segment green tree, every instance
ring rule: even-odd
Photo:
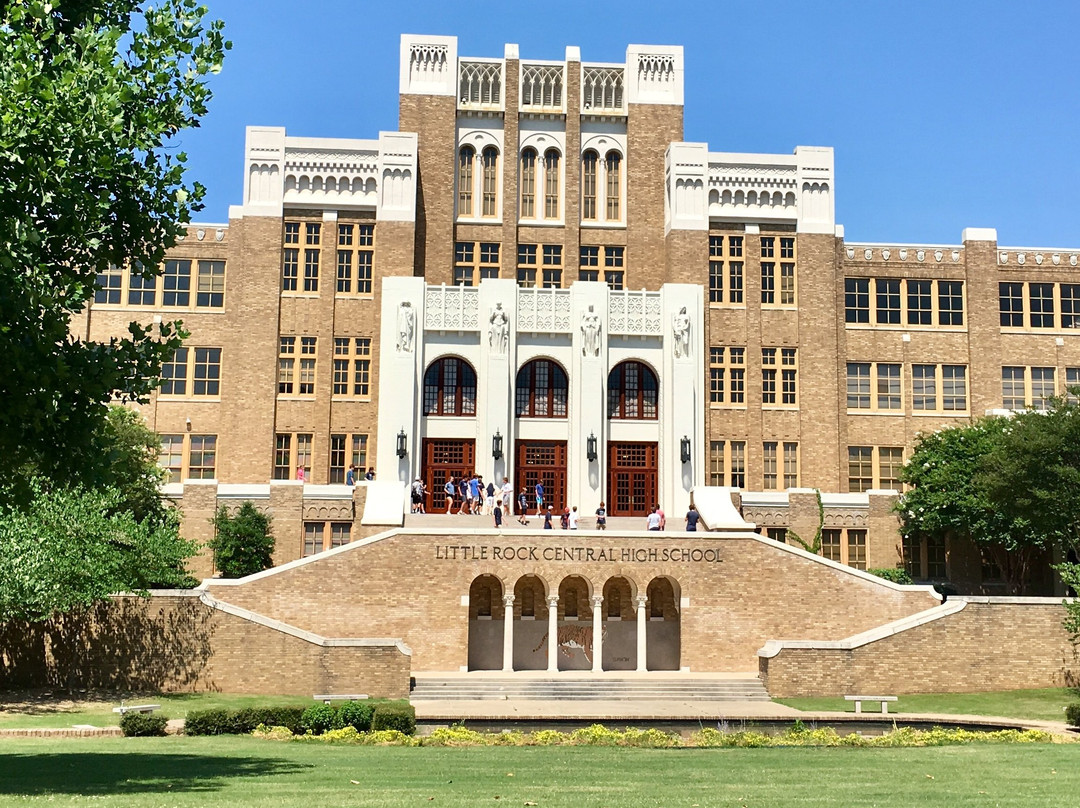
[[[0,0],[0,289],[0,454],[16,470],[30,464],[52,478],[92,464],[92,436],[105,418],[107,401],[141,399],[157,384],[161,363],[178,347],[182,333],[180,323],[130,324],[127,337],[97,343],[73,325],[94,295],[97,274],[111,265],[140,267],[154,275],[198,204],[204,189],[183,183],[185,155],[174,143],[183,130],[197,125],[211,96],[205,79],[219,70],[226,48],[221,21],[208,21],[196,0],[161,0],[146,6],[134,0]]]
[[[160,487],[165,481],[167,473],[159,464],[161,441],[160,436],[148,428],[139,413],[120,405],[110,405],[101,430],[95,436],[94,466],[78,481],[85,485],[115,488],[119,495],[118,509],[130,511],[138,523],[150,519],[155,524],[163,524],[169,517],[168,508],[161,495]]]
[[[212,521],[215,527],[215,537],[209,544],[214,553],[215,568],[226,578],[238,578],[259,572],[272,566],[275,541],[271,533],[271,517],[259,510],[250,502],[244,502],[234,516],[230,516],[226,507],[221,505]]]
[[[195,544],[180,538],[175,510],[161,524],[148,519],[139,523],[129,511],[120,508],[121,494],[115,488],[90,489],[51,484],[39,479],[30,480],[31,497],[26,507],[0,503],[0,621],[15,619],[40,620],[61,612],[78,611],[119,592],[145,593],[150,588],[191,586],[195,583],[186,572],[184,562],[198,550]]]

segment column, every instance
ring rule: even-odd
[[[503,664],[503,671],[509,672],[513,672],[513,652],[514,648],[513,637],[513,630],[514,610],[513,606],[515,598],[513,594],[503,596],[504,610]]]
[[[593,613],[593,649],[592,672],[602,672],[602,643],[603,639],[602,622],[602,609],[603,597],[600,595],[596,595],[591,598]]]
[[[643,595],[637,595],[634,600],[636,607],[636,641],[637,655],[636,670],[640,672],[647,672],[647,618],[646,609],[647,597]]]
[[[558,672],[558,606],[559,598],[557,595],[547,596],[548,614],[548,642],[547,647],[548,659],[547,670],[550,672]]]

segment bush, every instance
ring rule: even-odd
[[[338,712],[331,706],[324,703],[307,708],[302,715],[300,723],[302,729],[315,735],[320,735],[327,731],[341,728]]]
[[[1070,725],[1076,727],[1080,727],[1080,702],[1068,704],[1065,710],[1066,722]]]
[[[164,736],[168,718],[163,715],[156,715],[149,713],[129,712],[121,716],[120,725],[124,737],[143,737]]]
[[[408,736],[415,735],[416,725],[415,709],[410,704],[388,703],[378,705],[375,709],[372,721],[372,730],[376,731],[385,730],[396,730]]]
[[[915,583],[906,570],[899,568],[876,568],[867,570],[871,574],[897,584],[910,585]]]
[[[301,731],[301,718],[304,712],[304,707],[272,707],[268,708],[245,708],[233,710],[220,708],[191,712],[185,721],[185,735],[195,735],[251,734],[258,725],[287,727],[292,733]]]
[[[226,506],[221,506],[211,521],[215,528],[215,537],[208,543],[214,554],[214,565],[224,578],[238,578],[257,573],[274,565],[272,559],[275,543],[271,528],[272,518],[260,511],[250,502],[245,502],[234,516],[230,516]]]
[[[341,727],[352,727],[361,733],[371,730],[374,711],[374,706],[368,702],[347,701],[338,708],[338,719]]]

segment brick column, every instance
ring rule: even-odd
[[[647,671],[647,618],[646,609],[647,597],[639,594],[634,600],[636,608],[636,631],[637,635],[636,650],[637,655],[636,666],[636,671],[641,672]]]
[[[557,636],[558,622],[558,607],[559,597],[556,595],[547,597],[548,613],[548,657],[547,670],[550,672],[558,672],[558,660],[557,656],[558,648]]]
[[[597,673],[602,672],[602,644],[603,640],[602,623],[602,610],[603,596],[596,595],[591,598],[593,617],[593,650],[592,671]]]
[[[503,596],[504,610],[503,662],[503,671],[509,672],[513,672],[513,632],[514,610],[513,606],[515,598],[513,594]]]

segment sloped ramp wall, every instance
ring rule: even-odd
[[[909,619],[835,643],[785,641],[769,642],[759,652],[759,673],[772,697],[833,696],[852,694],[898,695],[908,693],[973,692],[1077,685],[1080,660],[1061,623],[1065,614],[1060,598],[1030,598],[952,597],[943,605]]]

